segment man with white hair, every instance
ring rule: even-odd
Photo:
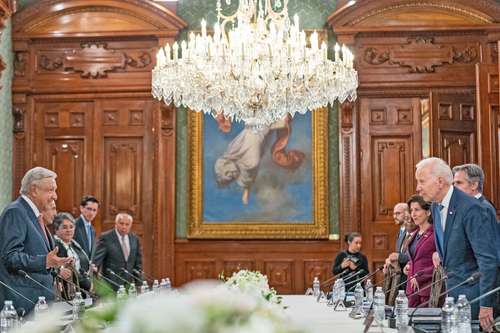
[[[21,181],[20,196],[6,207],[0,217],[0,280],[33,302],[29,302],[7,288],[0,287],[0,301],[2,305],[4,300],[12,300],[15,308],[23,308],[28,312],[32,310],[39,296],[45,296],[47,300],[53,300],[53,295],[33,282],[25,278],[20,271],[24,271],[47,288],[52,290],[53,284],[52,270],[71,261],[71,258],[61,258],[57,256],[58,248],[53,246],[50,235],[45,225],[42,213],[51,209],[57,197],[56,192],[56,175],[53,171],[40,167],[35,167],[27,172]]]
[[[139,239],[134,233],[131,233],[133,219],[131,215],[127,213],[118,213],[115,218],[115,228],[105,232],[101,235],[97,243],[93,263],[100,269],[103,276],[116,283],[110,287],[116,290],[118,285],[124,284],[124,280],[130,283],[135,283],[134,278],[130,275],[135,275],[137,279],[140,279],[142,274],[142,257]]]
[[[416,169],[417,191],[426,201],[432,201],[432,215],[436,241],[440,261],[446,271],[452,273],[448,275],[447,286],[449,290],[468,278],[474,273],[479,271],[481,275],[478,284],[461,286],[450,292],[449,296],[457,298],[459,294],[465,294],[469,301],[495,288],[496,262],[496,255],[491,225],[486,211],[478,201],[452,186],[453,178],[452,170],[442,159],[431,157],[418,162]],[[472,319],[479,319],[484,330],[490,330],[493,322],[493,297],[486,297],[480,301],[480,310],[477,303],[472,305]]]

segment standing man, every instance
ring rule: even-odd
[[[440,260],[445,270],[453,273],[448,279],[447,285],[449,290],[464,281],[477,271],[482,273],[478,284],[461,286],[448,294],[457,299],[458,295],[465,294],[469,301],[493,289],[495,285],[495,280],[497,264],[491,225],[487,211],[481,206],[480,202],[452,186],[453,176],[451,169],[442,159],[431,157],[420,161],[416,167],[417,192],[427,201],[432,201],[432,212],[436,242]],[[484,330],[489,330],[493,322],[493,297],[487,297],[480,301],[480,310],[477,304],[472,304],[472,319],[479,319]]]
[[[80,203],[80,210],[81,214],[79,218],[75,221],[76,228],[75,232],[74,239],[82,248],[89,258],[92,258],[92,256],[94,249],[96,235],[94,227],[93,228],[92,223],[96,216],[98,212],[99,202],[95,197],[89,195],[83,197]]]
[[[39,296],[45,296],[47,300],[53,300],[53,295],[33,282],[18,274],[21,269],[47,288],[52,290],[53,284],[53,277],[50,270],[71,262],[71,258],[61,258],[57,256],[58,248],[51,249],[51,237],[45,226],[44,219],[41,212],[43,212],[52,206],[57,198],[56,191],[56,175],[53,171],[40,167],[35,167],[27,172],[22,179],[19,197],[5,208],[0,217],[0,280],[35,303]],[[23,308],[29,313],[35,305],[4,287],[0,285],[0,303],[3,304],[4,300],[12,300],[16,308]]]
[[[140,273],[135,272],[142,272],[142,257],[139,239],[135,234],[130,232],[133,220],[132,216],[126,213],[118,213],[115,219],[115,228],[103,233],[97,242],[94,259],[94,263],[105,277],[113,281],[118,285],[124,284],[124,279],[130,283],[134,283],[134,279],[128,274],[132,274],[140,278]],[[117,286],[113,285],[113,289],[117,290]],[[115,274],[121,277],[121,279],[115,276]],[[129,273],[127,274],[124,269]]]
[[[391,253],[386,260],[385,265],[391,264],[395,265],[397,261],[401,269],[407,264],[408,260],[407,256],[404,254],[403,247],[405,241],[411,233],[411,230],[407,230],[407,221],[411,219],[409,211],[408,203],[399,203],[394,206],[393,211],[393,216],[395,223],[399,228],[398,236],[396,241],[395,252]]]
[[[493,234],[496,240],[495,247],[497,250],[497,259],[498,263],[497,274],[497,285],[500,285],[500,221],[497,221],[496,216],[496,209],[482,193],[483,192],[484,178],[484,172],[480,166],[475,164],[465,164],[453,167],[454,181],[454,186],[470,196],[475,197],[482,205],[488,211],[494,233]],[[500,315],[500,293],[497,293],[496,307],[494,308],[496,317]]]

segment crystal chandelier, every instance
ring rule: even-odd
[[[259,129],[281,120],[289,113],[292,117],[297,113],[302,114],[338,101],[355,100],[358,83],[357,73],[353,66],[353,54],[344,46],[334,45],[334,61],[327,58],[327,45],[324,40],[319,47],[318,35],[315,30],[310,36],[308,45],[305,32],[299,30],[299,19],[296,14],[291,23],[288,14],[288,0],[240,0],[236,13],[228,16],[222,14],[221,1],[217,0],[216,6],[218,21],[214,26],[213,35],[208,35],[205,20],[201,21],[201,34],[190,33],[188,41],[176,42],[171,46],[167,44],[158,51],[156,65],[152,73],[152,95],[168,104],[173,101],[176,107],[182,106],[214,116],[222,115],[232,121],[242,121],[248,126]],[[226,4],[230,6],[230,0],[225,0]]]

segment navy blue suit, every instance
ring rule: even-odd
[[[81,216],[75,221],[75,230],[74,239],[82,248],[90,259],[93,257],[93,253],[95,249],[95,245],[96,235],[94,227],[91,225],[90,229],[91,231],[91,243],[92,245],[89,249],[89,242],[84,222]]]
[[[480,281],[472,286],[465,285],[452,291],[448,294],[456,299],[461,294],[465,294],[469,301],[493,289],[495,285],[496,267],[497,266],[492,227],[487,211],[478,200],[455,188],[454,187],[449,206],[445,226],[444,236],[441,256],[443,266],[447,272],[453,272],[446,283],[449,290],[469,277],[478,270],[481,274]],[[480,306],[492,307],[494,302],[493,297],[488,297],[480,301]],[[476,302],[472,307],[472,319],[478,319],[479,306]],[[434,223],[435,235],[436,233],[436,223]],[[438,243],[435,247],[439,249]]]
[[[20,197],[5,208],[0,217],[0,280],[36,303],[39,296],[45,296],[48,301],[53,300],[53,295],[17,273],[19,270],[23,270],[47,288],[52,289],[53,285],[53,277],[50,270],[46,269],[46,256],[53,247],[53,240],[48,231],[49,242],[45,237],[35,214],[24,198]],[[29,313],[35,306],[4,287],[0,286],[0,305],[7,299],[12,300],[16,308],[22,307]]]

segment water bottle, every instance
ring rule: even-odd
[[[130,284],[128,291],[128,296],[132,298],[135,297],[137,297],[137,291],[136,287],[134,283]]]
[[[125,287],[122,285],[121,284],[117,292],[116,296],[117,300],[123,300],[127,297],[127,293]]]
[[[371,304],[373,301],[373,285],[371,281],[371,279],[367,279],[365,286],[366,296],[366,298],[369,304]]]
[[[143,281],[143,282],[140,288],[141,295],[145,295],[149,291],[149,287],[147,283],[147,281]]]
[[[385,295],[382,289],[382,287],[377,287],[375,292],[374,299],[374,317],[377,323],[381,326],[383,326],[383,322],[385,319]]]
[[[355,295],[355,307],[356,309],[360,309],[362,306],[363,299],[364,293],[363,286],[362,288],[361,283],[358,282],[355,287],[354,293]]]
[[[320,294],[320,282],[318,278],[318,277],[315,276],[313,280],[313,295],[316,299]]]
[[[72,302],[73,303],[72,312],[72,319],[75,320],[81,319],[85,310],[85,302],[82,297],[81,292],[76,292],[74,298]]]
[[[0,331],[1,333],[5,333],[13,330],[18,327],[18,318],[17,313],[15,309],[11,300],[5,300],[4,302],[4,306],[1,312],[0,313]]]
[[[454,298],[452,297],[446,297],[445,303],[442,308],[441,328],[441,332],[444,333],[455,333],[457,332],[456,327],[456,308],[454,304]]]
[[[155,295],[158,295],[160,291],[160,286],[158,280],[155,279],[153,283],[152,290]]]
[[[171,282],[169,278],[167,278],[169,277],[165,278],[165,289],[167,290],[171,290],[172,288]]]
[[[36,304],[34,309],[35,317],[36,318],[45,313],[49,310],[48,305],[44,296],[39,296]]]
[[[471,333],[471,307],[465,295],[459,295],[456,306],[457,310],[457,314],[456,318],[457,318],[458,333]]]
[[[408,324],[408,299],[406,296],[405,292],[403,290],[399,290],[395,302],[396,327],[398,329],[405,328]]]

